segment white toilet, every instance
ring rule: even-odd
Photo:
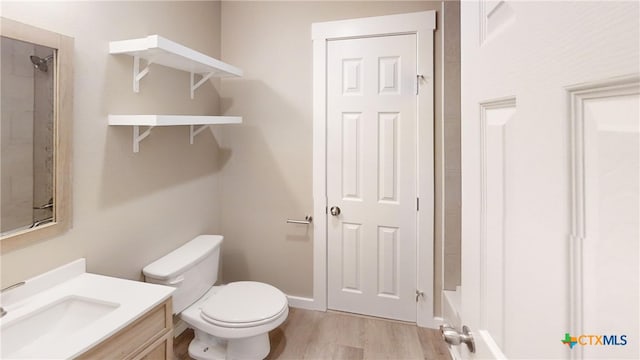
[[[147,282],[172,286],[177,288],[173,295],[173,312],[178,315],[194,329],[195,336],[189,346],[189,355],[195,359],[263,359],[269,354],[270,348],[268,333],[284,322],[288,315],[288,304],[286,296],[278,289],[270,285],[258,282],[247,281],[235,282],[220,286],[213,286],[217,280],[220,249],[223,237],[218,235],[201,235],[145,267],[143,271]]]

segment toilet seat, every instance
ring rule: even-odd
[[[206,300],[202,305],[200,315],[203,320],[214,325],[226,328],[244,328],[253,327],[268,323],[281,316],[288,308],[288,303],[285,295],[278,289],[270,285],[258,282],[246,281],[229,283]]]
[[[278,318],[287,311],[287,308],[285,307],[278,313],[268,318],[261,320],[252,322],[240,323],[226,322],[213,319],[202,316],[205,321],[213,325],[218,326],[222,328],[231,328],[229,329],[238,328],[250,328],[258,326],[269,323]]]

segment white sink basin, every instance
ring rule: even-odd
[[[0,305],[7,313],[0,318],[0,359],[73,359],[95,347],[132,323],[138,318],[171,296],[175,288],[87,273],[85,259],[80,259],[27,280],[22,285],[0,293]]]
[[[118,308],[120,304],[72,295],[57,300],[10,322],[2,325],[1,332],[1,357],[6,358],[47,356],[47,349],[65,342],[75,333],[79,332],[94,322]]]

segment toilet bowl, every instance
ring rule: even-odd
[[[174,312],[194,330],[195,336],[189,346],[189,355],[195,359],[263,359],[269,354],[270,348],[268,333],[285,321],[288,315],[288,304],[286,296],[278,289],[268,284],[250,281],[235,282],[220,286],[213,286],[217,279],[219,259],[219,250],[223,237],[218,235],[201,235],[144,268],[143,272],[147,282],[173,286],[177,288],[173,296]]]

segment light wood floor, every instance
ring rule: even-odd
[[[271,351],[267,359],[426,359],[451,360],[448,349],[437,330],[420,328],[410,324],[332,312],[318,312],[291,308],[287,320],[279,327],[270,332]],[[188,346],[193,336],[193,332],[190,328],[174,340],[174,352],[177,360],[191,359],[188,355]]]

